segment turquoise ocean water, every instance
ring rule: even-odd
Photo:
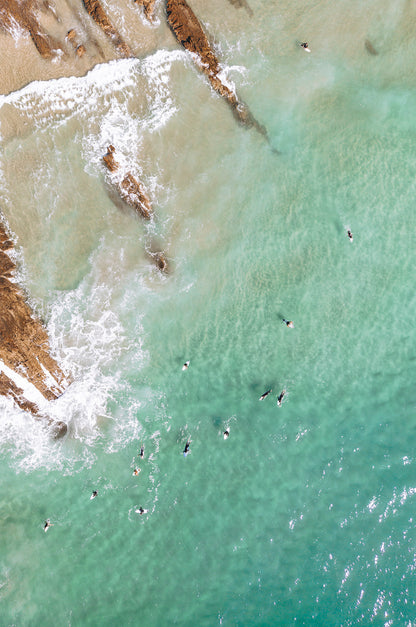
[[[85,77],[33,83],[0,99],[1,171],[0,208],[15,236],[20,280],[28,290],[32,305],[48,326],[53,353],[75,382],[51,408],[51,416],[67,421],[69,435],[56,443],[43,425],[0,398],[1,475],[0,510],[0,624],[5,625],[416,625],[415,436],[415,270],[416,80],[414,72],[416,7],[411,2],[269,2],[249,0],[255,16],[222,0],[211,4],[192,3],[211,35],[230,81],[267,129],[277,156],[259,133],[238,126],[226,104],[213,93],[184,51],[174,45],[145,57],[98,66]],[[143,181],[153,201],[156,217],[148,226],[116,200],[101,158],[110,142],[115,145],[119,162]],[[172,270],[163,277],[147,258],[150,245],[166,251]],[[295,42],[308,40],[312,53],[301,50]],[[367,38],[379,53],[374,57],[364,47]],[[280,409],[275,401],[283,388],[287,391]],[[182,451],[189,438],[192,452],[184,459]],[[42,531],[46,517],[54,524],[47,534]],[[282,317],[294,320],[294,330],[283,325]],[[270,387],[274,391],[261,403],[258,397]]]

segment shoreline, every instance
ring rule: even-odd
[[[35,81],[84,76],[97,65],[128,56],[142,58],[162,47],[174,43],[170,30],[156,15],[153,22],[146,18],[144,7],[135,3],[128,7],[116,1],[107,9],[108,24],[114,24],[114,31],[119,34],[119,41],[124,41],[128,54],[122,53],[113,40],[113,36],[106,34],[104,26],[100,26],[88,13],[86,8],[81,0],[55,0],[54,5],[46,1],[42,6],[36,5],[30,15],[41,30],[42,42],[46,42],[46,53],[42,47],[35,45],[35,40],[28,27],[18,23],[9,10],[6,0],[0,0],[0,54],[7,71],[0,73],[0,95],[8,95]],[[29,19],[25,16],[21,18],[23,23]]]

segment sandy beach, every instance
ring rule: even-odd
[[[50,44],[51,52],[47,51],[43,56],[38,50],[28,29],[18,23],[14,15],[10,11],[10,4],[5,0],[0,1],[0,53],[2,60],[0,72],[0,94],[6,94],[19,89],[33,80],[45,80],[67,76],[81,76],[97,64],[116,59],[122,56],[111,40],[94,20],[89,16],[82,0],[57,0],[53,2],[33,3],[33,8],[30,13],[42,34],[42,39]],[[158,5],[152,22],[147,19],[143,8],[133,2],[127,3],[118,0],[109,4],[103,3],[107,17],[131,51],[132,56],[142,57],[162,46],[174,45],[174,39],[168,28],[160,18],[163,7]],[[21,20],[24,25],[28,21],[27,17]]]

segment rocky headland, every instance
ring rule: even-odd
[[[13,399],[20,408],[38,417],[42,417],[50,422],[45,410],[49,401],[57,399],[69,384],[65,375],[51,354],[47,333],[41,321],[34,316],[21,289],[14,281],[15,264],[9,255],[14,246],[4,226],[0,221],[0,393]],[[57,436],[66,433],[66,425],[62,423],[53,423]]]

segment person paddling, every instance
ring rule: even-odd
[[[270,389],[268,390],[260,396],[259,401],[263,401],[272,391],[272,389]]]
[[[51,524],[50,519],[47,519],[44,524],[44,532],[48,532],[46,531],[52,526],[52,522]]]
[[[278,397],[277,401],[277,405],[280,407],[281,407],[284,395],[285,395],[285,390],[283,390]]]

